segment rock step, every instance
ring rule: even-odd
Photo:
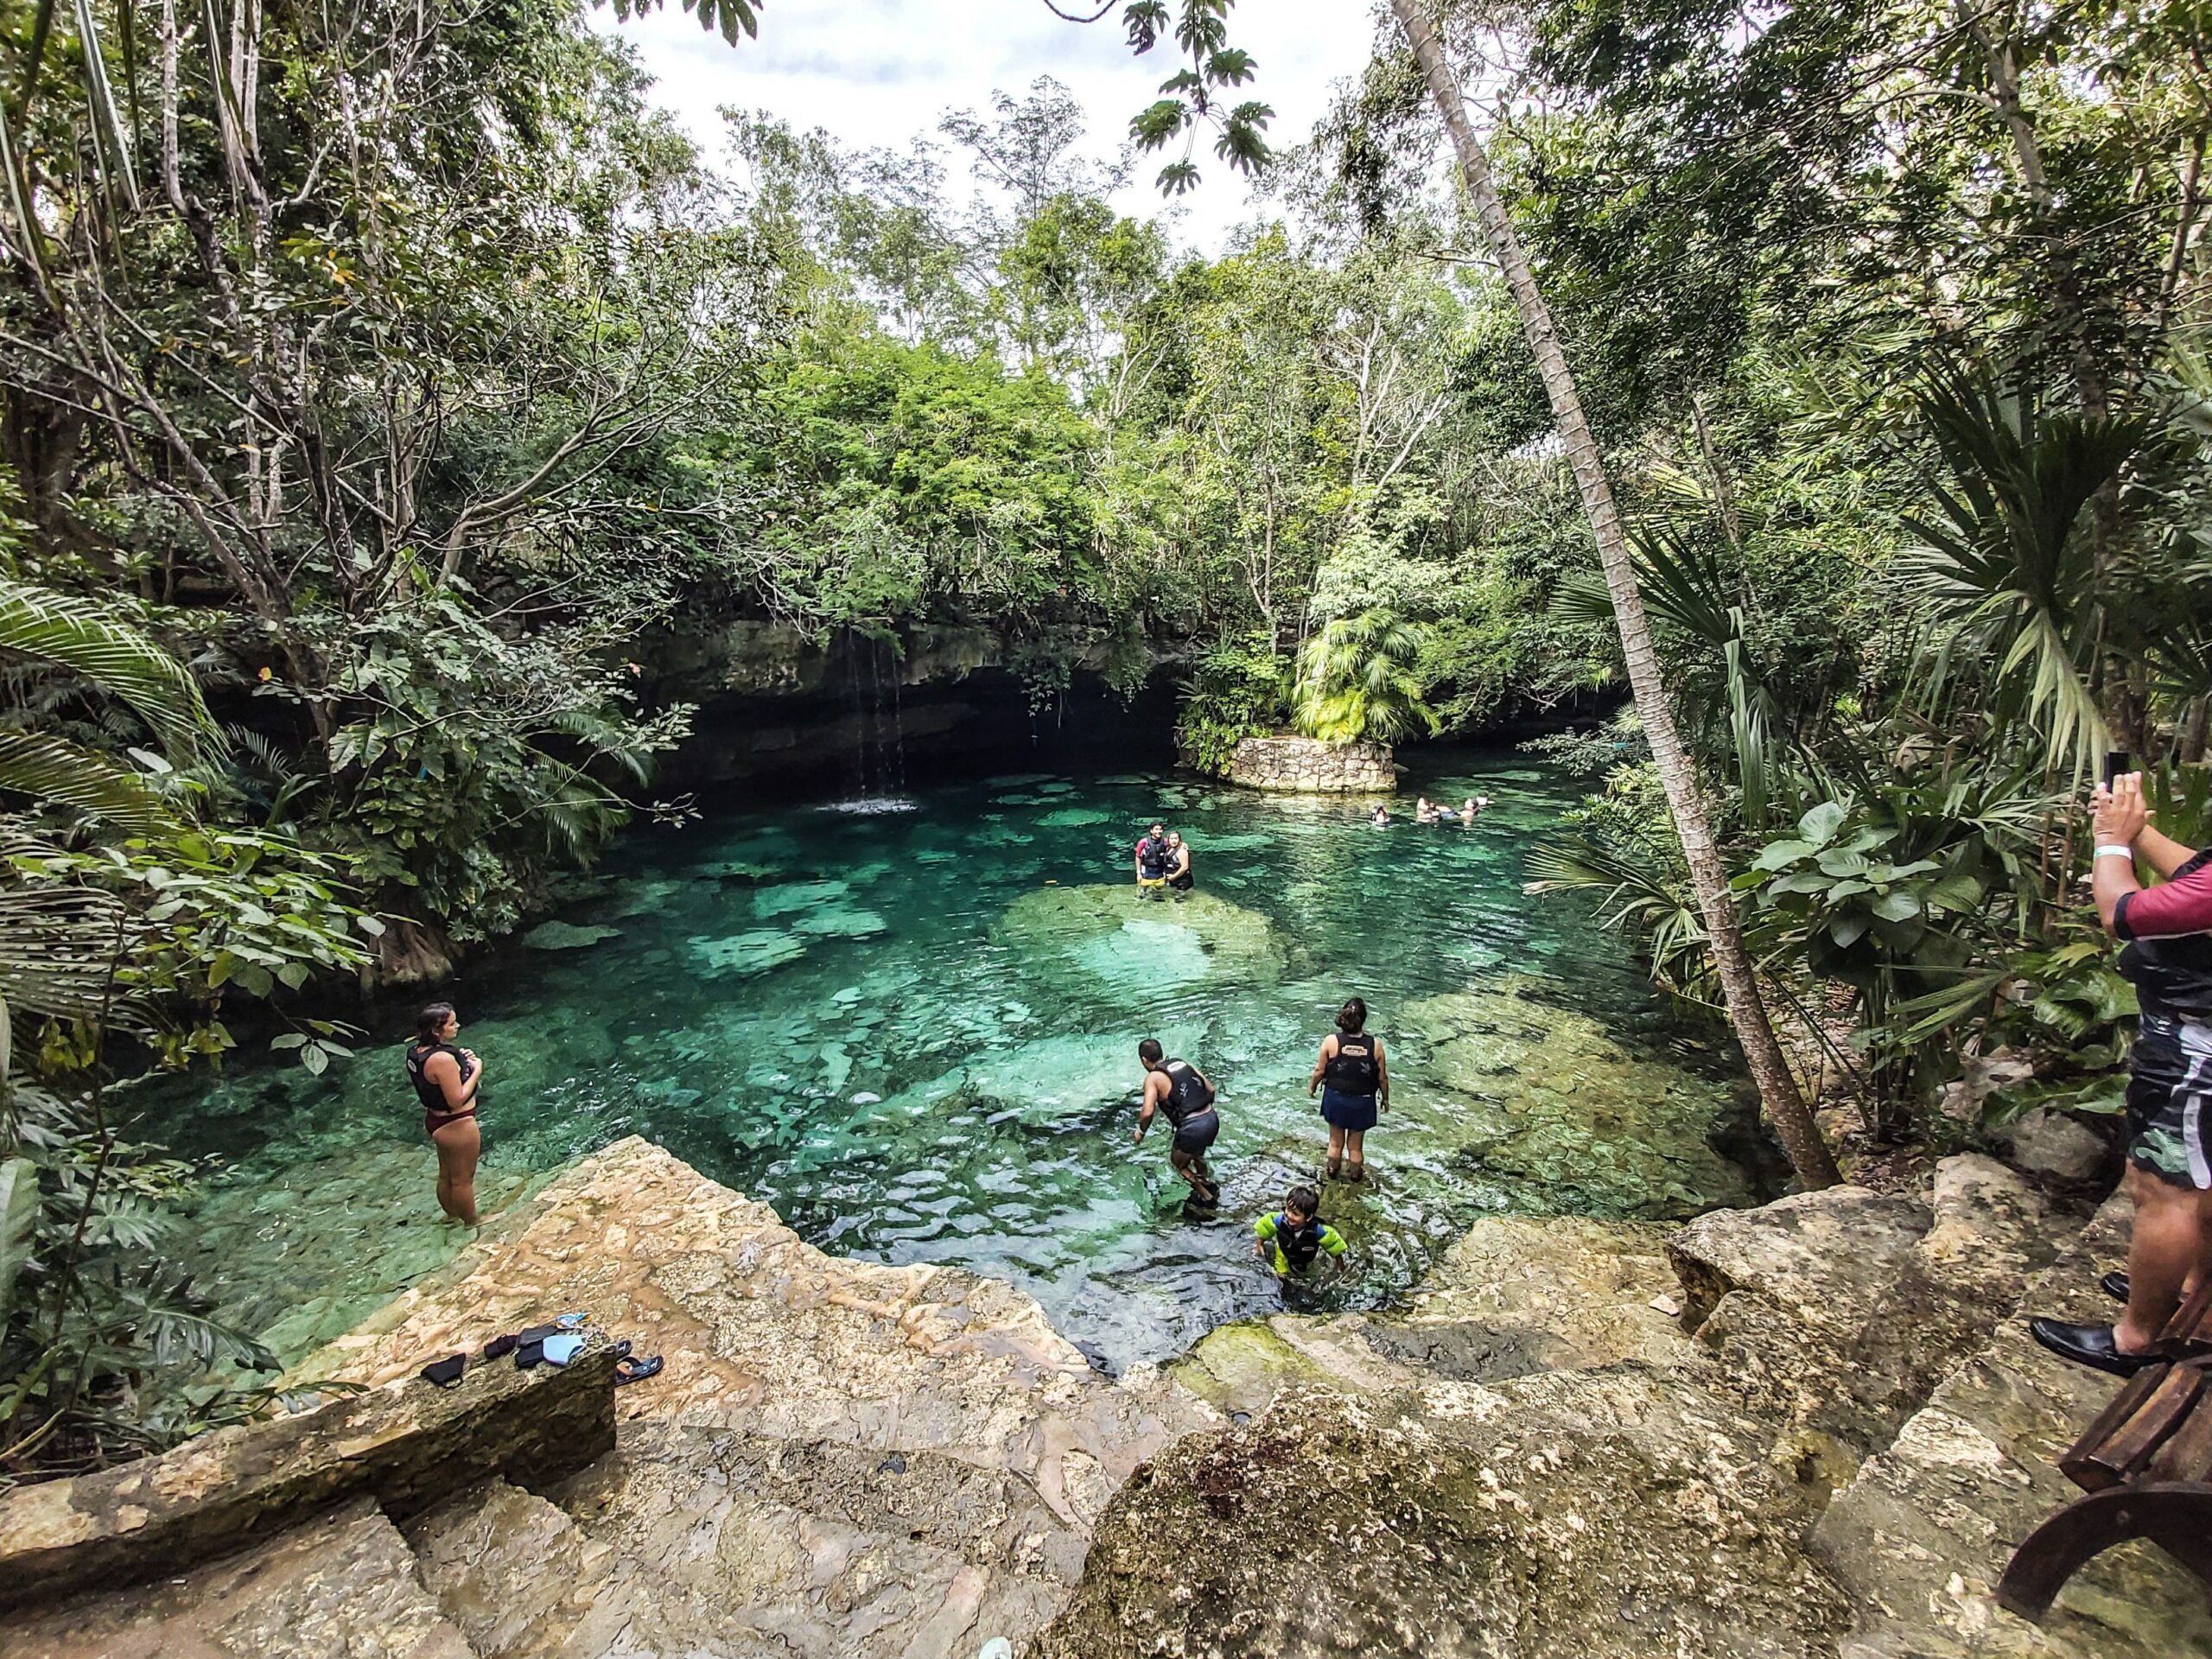
[[[558,1506],[496,1478],[417,1517],[404,1529],[424,1582],[482,1659],[599,1659],[610,1655],[715,1656],[716,1659],[767,1659],[779,1649],[755,1631],[659,1580],[628,1554],[585,1535]]]
[[[1631,1359],[1665,1368],[1689,1363],[1699,1352],[1679,1329],[1681,1287],[1663,1247],[1676,1230],[1664,1224],[1499,1217],[1480,1219],[1433,1269],[1404,1312],[1325,1318],[1288,1313],[1216,1328],[1172,1368],[1175,1380],[1226,1414],[1257,1414],[1289,1385],[1319,1385],[1357,1394],[1416,1388],[1433,1379],[1492,1383],[1543,1370],[1592,1369]]]
[[[1666,1247],[1682,1280],[1686,1323],[1707,1359],[1703,1382],[1745,1414],[1774,1425],[1777,1459],[1796,1466],[1807,1484],[1833,1491],[1849,1484],[1865,1459],[1885,1448],[1957,1368],[1981,1351],[2025,1293],[2077,1239],[2080,1230],[2014,1172],[1983,1155],[1961,1154],[1938,1165],[1926,1201],[1848,1186],[1792,1196],[1753,1211],[1711,1212],[1689,1224]]]
[[[695,1424],[638,1424],[625,1432],[620,1451],[569,1481],[553,1494],[587,1540],[642,1562],[649,1573],[785,1651],[816,1659],[967,1659],[993,1636],[1025,1644],[1056,1612],[1080,1574],[1087,1544],[1025,1479],[933,1452],[864,1447],[831,1441],[795,1441]]]
[[[362,1496],[314,1521],[297,1525],[265,1544],[133,1591],[105,1593],[0,1621],[0,1650],[13,1659],[481,1659],[425,1586],[403,1537],[369,1496]]]
[[[2042,1629],[1998,1608],[1992,1589],[2015,1546],[2052,1511],[2080,1494],[2055,1463],[2110,1398],[2119,1380],[2058,1359],[2034,1343],[2025,1325],[2032,1313],[2088,1322],[2110,1319],[2113,1308],[2095,1286],[2100,1274],[2124,1263],[2132,1206],[2114,1198],[2034,1281],[1984,1348],[1958,1366],[1830,1504],[1815,1529],[1814,1547],[1866,1610],[1859,1630],[1841,1644],[1840,1659],[2168,1659],[2212,1653],[2212,1621],[2200,1586],[2161,1553],[2140,1544],[2106,1554],[2071,1583]]]

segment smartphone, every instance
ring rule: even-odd
[[[2132,768],[2127,753],[2123,751],[2109,751],[2105,755],[2103,779],[2107,791],[2112,788],[2117,778],[2130,772]]]

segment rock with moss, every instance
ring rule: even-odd
[[[1268,917],[1203,891],[1173,896],[1137,890],[1132,884],[1043,887],[1023,895],[1009,906],[992,931],[992,943],[1079,995],[1120,997],[1166,982],[1189,986],[1212,979],[1239,987],[1274,984],[1293,975],[1296,949]]]
[[[1288,1314],[1217,1327],[1170,1368],[1177,1381],[1225,1413],[1261,1412],[1287,1389],[1305,1384],[1370,1395],[1414,1387],[1431,1377],[1494,1383],[1548,1370],[1594,1369],[1629,1358],[1670,1366],[1700,1356],[1680,1329],[1681,1288],[1663,1247],[1674,1230],[1657,1224],[1564,1217],[1491,1217],[1480,1221],[1433,1266],[1403,1307],[1320,1319]]]
[[[1419,1074],[1459,1166],[1512,1207],[1653,1220],[1685,1218],[1716,1205],[1749,1204],[1755,1198],[1745,1172],[1717,1149],[1715,1141],[1744,1109],[1726,1084],[1630,1052],[1588,1015],[1538,1001],[1510,981],[1497,987],[1427,998],[1408,1006],[1399,1021],[1405,1071]]]
[[[1558,1373],[1497,1388],[1446,1381],[1381,1396],[1299,1389],[1249,1423],[1182,1440],[1135,1474],[1106,1510],[1072,1601],[1031,1650],[1041,1659],[1085,1659],[1098,1654],[1174,1654],[1188,1659],[1302,1659],[1352,1652],[1445,1659],[1647,1659],[1694,1654],[1828,1659],[1849,1618],[1846,1597],[1797,1545],[1803,1522],[1754,1440],[1709,1402],[1670,1390],[1657,1374],[1634,1367],[1617,1373]]]

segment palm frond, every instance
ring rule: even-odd
[[[151,834],[177,825],[170,808],[136,774],[118,767],[105,757],[59,737],[45,733],[0,731],[0,789],[90,812],[126,830]]]
[[[2091,505],[2152,443],[2151,423],[2140,415],[2043,415],[2027,393],[2005,391],[1983,370],[1931,374],[1916,397],[1916,406],[1944,459],[1949,477],[1927,482],[1930,511],[1906,520],[1923,544],[1894,566],[1908,598],[1932,615],[1931,649],[1921,664],[1924,706],[1939,708],[1961,674],[1987,675],[1993,715],[2018,713],[2043,730],[2061,760],[2080,769],[2108,741],[2093,687],[2104,632],[2094,538],[2086,523]]]
[[[191,758],[203,741],[220,742],[219,731],[186,665],[136,626],[86,601],[0,575],[0,646],[76,673],[99,690],[130,705],[156,734],[166,753],[181,760]]]
[[[130,941],[136,924],[124,903],[114,895],[92,887],[60,887],[0,889],[0,999],[10,1008],[60,1019],[92,1020],[116,1012],[111,980],[120,949]]]

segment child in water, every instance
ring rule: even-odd
[[[1319,1196],[1312,1188],[1300,1185],[1288,1190],[1281,1211],[1255,1222],[1255,1254],[1287,1281],[1306,1280],[1324,1255],[1329,1258],[1328,1272],[1332,1276],[1344,1268],[1348,1245],[1340,1232],[1318,1218]]]

